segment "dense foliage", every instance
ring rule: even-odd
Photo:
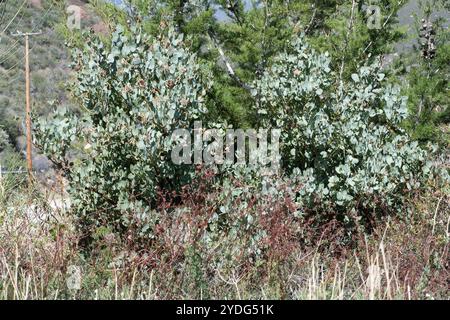
[[[195,56],[184,48],[183,37],[169,30],[158,38],[150,38],[135,27],[129,35],[119,26],[113,35],[111,47],[105,47],[100,41],[93,39],[83,51],[76,50],[74,67],[77,72],[77,82],[74,93],[84,113],[79,117],[61,112],[49,122],[41,121],[37,127],[37,142],[55,164],[65,172],[69,180],[73,207],[82,225],[88,228],[98,225],[111,226],[114,231],[120,231],[134,223],[147,219],[159,185],[163,185],[166,190],[174,190],[189,180],[189,173],[194,168],[174,165],[170,160],[170,152],[172,148],[172,130],[187,127],[204,112],[203,100],[207,86],[202,80]],[[73,145],[78,145],[81,149],[77,160],[71,163],[68,152]]]
[[[151,235],[158,220],[153,210],[156,205],[158,186],[163,192],[178,191],[194,174],[194,166],[174,164],[169,157],[174,142],[171,136],[174,129],[191,127],[194,120],[204,118],[208,86],[203,80],[195,56],[184,47],[183,37],[171,28],[156,38],[144,34],[138,26],[131,27],[128,32],[119,26],[113,34],[110,46],[93,38],[83,51],[75,50],[74,61],[77,78],[74,94],[85,112],[81,118],[63,113],[51,122],[41,121],[37,128],[37,142],[69,179],[73,208],[86,234],[97,232],[99,228],[122,233],[138,229],[141,237]],[[408,192],[419,187],[424,173],[429,169],[425,164],[425,153],[416,142],[411,142],[400,126],[407,115],[406,101],[397,88],[383,83],[385,75],[375,66],[363,66],[347,80],[331,69],[332,59],[328,53],[319,54],[308,46],[304,38],[295,38],[289,51],[278,56],[273,64],[254,85],[252,92],[258,102],[256,110],[260,127],[281,129],[281,156],[284,172],[293,177],[292,188],[297,190],[296,200],[300,213],[313,209],[319,217],[334,211],[348,223],[352,215],[361,216],[374,212],[392,212]],[[260,188],[264,185],[258,172],[253,174],[231,166],[225,175]],[[71,146],[78,146],[81,150],[73,164],[67,154]],[[238,222],[227,219],[224,226],[231,226]],[[280,183],[277,177],[272,177],[269,185]]]
[[[358,72],[351,75],[351,81],[341,81],[338,74],[330,69],[331,59],[328,53],[318,54],[306,44],[304,38],[294,41],[291,52],[280,55],[276,62],[257,84],[256,95],[260,102],[257,108],[263,125],[270,127],[281,128],[283,148],[282,159],[287,170],[294,173],[302,187],[300,193],[310,208],[320,205],[330,209],[336,206],[348,210],[353,208],[366,209],[392,207],[395,201],[402,198],[404,190],[411,190],[419,185],[426,154],[416,142],[412,142],[400,126],[407,117],[406,99],[400,95],[400,88],[384,83],[385,76],[376,65],[361,67]]]
[[[209,69],[213,76],[214,82],[209,94],[211,102],[207,104],[210,119],[220,119],[237,127],[249,127],[255,125],[255,114],[252,108],[255,102],[251,92],[252,82],[259,78],[275,57],[284,50],[294,36],[304,32],[313,46],[322,51],[329,51],[332,58],[333,68],[339,71],[347,79],[357,68],[360,61],[372,60],[382,53],[389,53],[391,45],[400,39],[401,35],[396,25],[396,13],[406,1],[388,0],[379,1],[375,4],[380,8],[379,24],[383,28],[376,29],[370,28],[367,6],[363,1],[334,0],[330,1],[305,0],[301,1],[272,0],[268,1],[227,0],[127,0],[122,2],[127,10],[99,1],[94,6],[106,22],[112,26],[118,24],[127,25],[128,21],[141,20],[146,33],[157,35],[160,25],[170,22],[174,24],[178,31],[190,37],[193,51],[198,54],[200,63]]]
[[[400,76],[406,80],[406,84],[403,89],[405,94],[408,98],[408,104],[410,115],[405,124],[413,138],[424,144],[430,142],[435,143],[445,150],[450,147],[450,111],[449,106],[450,102],[449,85],[450,61],[450,49],[448,27],[445,27],[445,19],[439,17],[432,20],[432,10],[441,9],[443,4],[439,5],[440,1],[422,2],[422,11],[418,14],[416,23],[418,48],[398,60]]]
[[[23,83],[12,78],[22,59],[12,53],[22,46],[6,33],[0,35],[7,49],[0,48],[0,90],[0,108],[0,268],[0,299],[133,299],[247,299],[448,299],[450,184],[448,165],[448,76],[449,60],[448,33],[431,12],[449,5],[446,0],[416,0],[429,6],[417,16],[430,21],[421,22],[421,54],[416,46],[402,54],[398,21],[406,16],[401,7],[409,0],[180,0],[109,0],[23,1],[23,11],[11,0],[0,1],[0,31],[4,14],[13,16],[11,27],[26,19],[26,28],[34,31],[41,23],[46,32],[56,24],[72,52],[72,70],[66,70],[66,50],[53,33],[32,40],[32,94],[36,151],[43,151],[57,170],[27,176],[21,173],[25,161],[9,151],[23,149],[21,121]],[[80,6],[82,30],[74,30],[64,22],[68,4]],[[68,95],[57,83],[67,78]],[[229,140],[228,130],[245,135]],[[173,161],[176,153],[184,161]]]

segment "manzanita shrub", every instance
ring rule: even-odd
[[[385,76],[377,65],[363,66],[348,81],[341,79],[338,73],[331,70],[331,57],[326,53],[317,53],[307,45],[303,37],[293,40],[291,50],[281,54],[272,66],[256,84],[255,95],[258,99],[257,111],[260,116],[262,125],[269,128],[281,128],[282,159],[285,170],[296,178],[301,187],[298,199],[303,208],[350,213],[354,209],[358,209],[358,213],[363,213],[367,209],[393,209],[407,193],[418,187],[424,174],[430,169],[426,164],[426,153],[399,127],[407,115],[406,99],[399,94],[399,89],[383,82]]]
[[[331,69],[331,59],[328,54],[315,53],[300,36],[288,52],[282,54],[253,86],[261,129],[281,129],[280,147],[283,171],[266,178],[264,168],[227,165],[221,166],[218,182],[222,190],[208,207],[208,215],[199,220],[207,232],[199,236],[206,246],[247,238],[245,246],[256,256],[268,237],[278,244],[276,233],[288,230],[284,224],[272,231],[269,207],[280,207],[282,220],[287,213],[294,219],[304,219],[304,213],[314,211],[324,216],[344,218],[344,224],[369,212],[379,212],[398,208],[407,193],[419,187],[430,167],[426,163],[426,153],[399,127],[407,114],[405,100],[394,86],[383,83],[384,75],[377,66],[364,66],[347,81]],[[192,165],[175,165],[170,158],[173,146],[172,133],[177,128],[191,128],[195,120],[204,119],[206,94],[209,86],[205,81],[195,55],[187,50],[182,36],[169,27],[157,38],[150,38],[137,27],[124,29],[119,26],[113,34],[111,43],[106,45],[91,35],[85,49],[74,53],[74,68],[78,77],[72,91],[82,108],[81,115],[72,114],[65,110],[59,110],[48,120],[41,120],[36,125],[36,143],[68,177],[72,208],[87,239],[112,233],[157,243],[162,218],[157,195],[161,186],[164,193],[180,192],[196,173]],[[183,212],[198,211],[198,203],[178,203],[176,212],[168,207],[166,214],[175,216]],[[254,221],[265,225],[262,229],[254,230]],[[224,251],[233,256],[235,248],[224,247]],[[216,128],[223,128],[225,124],[215,123]],[[253,189],[241,190],[239,184]],[[284,206],[294,200],[296,206]],[[74,149],[76,157],[69,156]]]
[[[77,77],[72,93],[81,105],[82,115],[78,116],[60,110],[49,119],[39,121],[36,126],[36,142],[43,150],[68,177],[72,208],[78,217],[81,228],[89,237],[98,230],[122,233],[129,228],[136,228],[145,233],[151,215],[149,210],[153,207],[158,187],[162,185],[169,190],[175,190],[189,181],[193,167],[174,165],[169,157],[174,141],[170,138],[174,129],[187,128],[204,113],[205,84],[195,56],[186,49],[182,36],[170,28],[163,30],[159,38],[151,38],[145,35],[139,27],[124,28],[119,25],[113,34],[111,44],[105,44],[90,34],[84,51],[75,50],[73,67]],[[77,149],[77,155],[72,163],[68,153],[73,148]]]

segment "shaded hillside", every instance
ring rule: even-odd
[[[90,14],[85,2],[78,0],[65,1],[43,0],[4,0],[0,5],[0,116],[0,127],[3,131],[3,137],[7,133],[10,145],[14,145],[18,151],[22,150],[24,146],[23,138],[24,126],[25,81],[24,64],[25,57],[23,37],[13,37],[12,34],[18,31],[25,32],[35,32],[42,31],[41,35],[30,37],[31,96],[33,111],[38,114],[46,114],[52,107],[52,102],[56,102],[60,106],[66,106],[70,104],[65,87],[66,80],[70,77],[69,62],[70,55],[64,43],[64,39],[58,31],[59,27],[66,19],[65,10],[68,5],[73,4],[82,7],[82,26],[95,24],[95,20]]]

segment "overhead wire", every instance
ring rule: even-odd
[[[39,22],[40,27],[42,27],[44,21],[54,6],[53,2],[52,2],[49,7],[41,18]],[[5,73],[12,72],[13,69],[19,65],[19,63],[24,63],[25,58],[25,54],[23,54],[23,56],[11,67],[7,69]],[[9,86],[14,82],[18,80],[22,75],[23,74],[21,74],[6,83],[5,86]],[[38,26],[36,23],[34,27],[33,27],[31,32],[35,32],[38,30]],[[34,50],[35,44],[32,44],[29,50],[29,54]]]
[[[2,4],[2,7],[0,19],[0,27],[2,24],[5,16],[6,8],[6,1],[7,1],[9,0],[7,0],[4,2],[0,3]]]
[[[2,32],[3,33],[5,33],[8,28],[12,23],[20,12],[25,4],[26,2],[27,4],[27,0],[24,0],[22,4],[19,8],[16,13],[10,21],[6,26]]]

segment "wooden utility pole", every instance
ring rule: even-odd
[[[30,87],[30,78],[29,55],[29,36],[39,35],[43,32],[33,33],[25,33],[19,32],[16,34],[11,35],[14,36],[21,36],[25,37],[25,70],[26,86],[25,90],[26,100],[26,141],[27,139],[26,148],[27,164],[30,181],[32,180],[32,171],[33,167],[32,162],[32,139],[31,116],[31,110]]]

